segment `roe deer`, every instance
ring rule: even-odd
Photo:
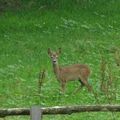
[[[76,64],[64,67],[60,67],[58,63],[58,56],[59,56],[61,52],[61,48],[58,48],[60,49],[56,52],[51,51],[50,47],[49,49],[48,47],[48,53],[51,58],[53,66],[53,69],[58,81],[60,82],[62,90],[62,92],[64,92],[66,83],[68,81],[75,80],[79,80],[81,84],[81,88],[82,86],[86,86],[88,90],[88,91],[92,91],[92,87],[88,82],[88,78],[90,74],[90,70],[88,66],[83,64]]]

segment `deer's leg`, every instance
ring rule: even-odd
[[[81,80],[80,78],[79,81],[81,84],[81,89],[84,85],[84,84]]]
[[[61,81],[61,92],[64,93],[65,92],[66,82],[65,81]]]
[[[82,79],[77,80],[80,82],[80,86],[74,90],[73,94],[77,93],[79,90],[83,88],[84,84],[81,80]]]
[[[89,84],[87,79],[85,78],[81,78],[82,83],[87,87],[88,91],[92,92],[90,91],[92,91],[92,86]]]

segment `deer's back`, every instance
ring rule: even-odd
[[[70,79],[68,80],[72,79],[70,80],[74,79],[78,79],[79,77],[80,76],[88,78],[87,77],[89,76],[90,72],[90,70],[88,66],[83,64],[76,64],[68,66],[65,67],[61,67],[60,70],[60,76],[65,79]]]

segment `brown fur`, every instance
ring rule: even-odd
[[[61,52],[61,49],[59,48],[58,52],[52,52],[50,48],[48,48],[48,53],[51,58],[53,66],[53,69],[56,76],[61,85],[62,89],[62,92],[64,92],[65,88],[66,82],[73,80],[79,80],[81,83],[81,85],[85,85],[88,89],[89,92],[90,90],[91,92],[92,88],[89,84],[88,82],[88,78],[90,75],[90,70],[88,66],[83,64],[76,64],[64,67],[60,67],[57,60],[58,60],[58,57]]]

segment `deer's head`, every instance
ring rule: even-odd
[[[58,58],[61,52],[61,48],[57,49],[59,50],[55,52],[53,50],[52,52],[50,48],[48,48],[48,54],[51,58],[53,64],[57,64]]]

